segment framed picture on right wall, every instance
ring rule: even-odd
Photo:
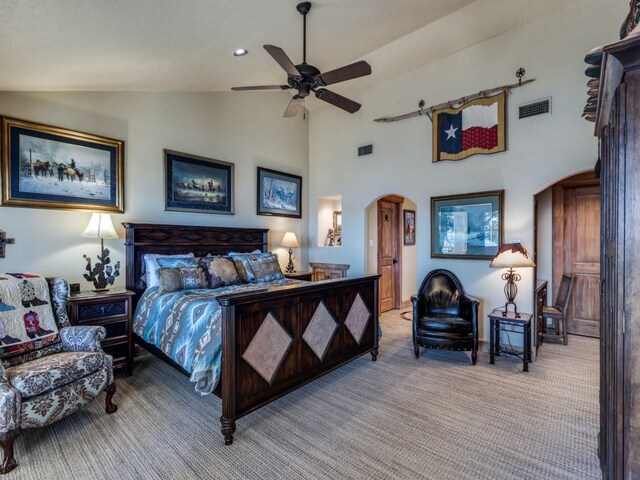
[[[491,260],[496,254],[503,241],[503,206],[504,190],[443,196],[431,197],[431,258],[487,259]]]

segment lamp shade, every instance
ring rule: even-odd
[[[110,214],[93,213],[86,228],[82,234],[83,237],[107,239],[118,239],[119,237],[113,225]]]
[[[527,250],[519,243],[506,243],[501,246],[496,255],[491,262],[490,267],[497,268],[508,268],[531,267],[535,267],[535,263]]]
[[[295,248],[301,247],[294,232],[287,232],[284,236],[282,241],[281,244],[282,247]]]

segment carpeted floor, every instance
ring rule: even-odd
[[[374,364],[368,355],[238,421],[234,444],[225,448],[219,430],[220,400],[196,395],[186,377],[148,354],[138,357],[133,377],[117,379],[119,412],[108,417],[103,410],[103,397],[82,411],[47,428],[27,431],[16,442],[19,467],[5,479],[174,479],[242,478],[261,479],[414,479],[600,479],[597,452],[598,396],[598,341],[572,336],[568,347],[557,344],[543,345],[538,361],[524,374],[520,360],[502,357],[490,366],[488,354],[480,353],[478,366],[471,366],[469,353],[425,351],[419,361],[414,359],[411,341],[411,324],[400,318],[397,311],[384,314],[380,355]]]

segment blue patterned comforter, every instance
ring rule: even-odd
[[[215,297],[231,292],[256,290],[271,286],[279,286],[301,283],[297,280],[284,279],[271,282],[238,285],[214,289],[205,289],[183,290],[159,295],[157,287],[147,289],[142,296],[136,309],[133,322],[133,330],[145,341],[155,346],[191,374],[190,380],[195,383],[195,390],[203,395],[211,393],[216,388],[221,374],[222,340],[221,306]]]

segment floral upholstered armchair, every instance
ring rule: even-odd
[[[66,310],[67,282],[60,278],[45,279],[41,276],[30,274],[0,274],[0,403],[0,443],[4,452],[4,458],[0,468],[0,475],[13,470],[17,465],[14,455],[14,442],[23,429],[48,425],[72,413],[91,401],[102,392],[106,390],[106,414],[114,413],[118,408],[111,402],[116,389],[113,377],[112,358],[101,350],[101,343],[106,334],[104,327],[86,326],[70,326]]]

